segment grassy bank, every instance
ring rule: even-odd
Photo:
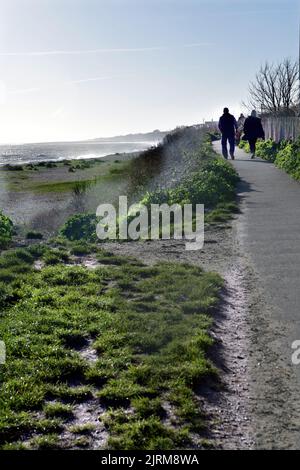
[[[156,191],[173,189],[188,182],[190,175],[200,171],[204,165],[216,157],[204,146],[207,136],[204,131],[191,127],[178,129],[166,136],[162,144],[139,154],[123,155],[117,155],[101,159],[24,165],[22,169],[17,167],[1,167],[0,172],[0,208],[5,206],[5,212],[22,230],[23,234],[27,231],[37,231],[43,233],[47,237],[53,235],[69,217],[82,213],[95,213],[98,205],[102,203],[108,203],[117,204],[119,195],[127,195],[130,203],[138,202],[148,193],[152,193]]]
[[[112,256],[96,247],[84,246],[95,254],[99,266],[93,270],[74,265],[74,249],[70,246],[59,249],[36,245],[28,249],[5,252],[0,258],[1,307],[2,313],[0,336],[6,343],[7,363],[0,366],[1,380],[0,437],[2,448],[78,448],[92,446],[95,429],[104,427],[109,436],[106,445],[112,449],[172,449],[206,445],[202,437],[206,422],[197,398],[197,389],[209,377],[215,377],[216,371],[207,354],[213,342],[209,334],[212,321],[211,314],[216,307],[222,282],[218,275],[205,273],[199,268],[183,265],[162,263],[150,268],[132,259]],[[78,418],[78,408],[92,402],[96,404],[96,424],[89,426]],[[45,266],[40,270],[34,269],[34,263],[39,258]],[[69,267],[61,259],[68,260]]]
[[[58,449],[106,447],[110,449],[158,449],[204,448],[211,444],[206,439],[209,422],[202,409],[199,391],[208,380],[217,384],[217,371],[210,357],[210,349],[213,344],[210,329],[213,323],[213,315],[218,306],[223,282],[219,275],[205,272],[199,267],[177,263],[159,263],[150,267],[133,258],[117,256],[105,251],[95,242],[95,215],[85,212],[72,217],[64,226],[59,237],[40,244],[41,233],[32,231],[27,233],[26,248],[12,248],[2,252],[0,259],[0,308],[1,314],[0,339],[6,343],[7,362],[0,366],[1,391],[0,406],[0,442],[3,449]],[[205,204],[207,223],[226,222],[237,208],[235,201],[235,188],[238,178],[233,167],[215,154],[209,141],[191,129],[186,131],[182,129],[167,138],[164,144],[143,154],[123,167],[117,178],[126,178],[136,190],[134,197],[148,205],[154,202]],[[11,223],[4,217],[1,222],[8,237],[5,248],[14,243]],[[106,194],[105,202],[115,202]],[[82,176],[81,185],[89,179]]]
[[[181,155],[187,149],[194,149],[202,139],[202,134],[196,135],[191,130],[178,133],[169,142],[145,152],[135,152],[131,154],[119,154],[99,159],[66,161],[58,162],[43,162],[35,164],[27,164],[17,166],[7,165],[0,167],[0,208],[5,206],[5,212],[22,231],[40,231],[46,236],[53,235],[66,220],[70,216],[83,212],[96,212],[96,208],[100,203],[107,202],[115,203],[120,195],[126,194],[131,202],[137,201],[140,193],[144,192],[146,187],[150,187],[156,176],[163,172],[161,162],[167,160],[172,154]]]
[[[170,205],[177,204],[181,205],[188,204],[204,204],[205,208],[205,223],[210,224],[225,222],[231,218],[233,213],[238,211],[238,207],[236,203],[236,186],[239,179],[237,172],[230,163],[221,158],[213,151],[210,140],[203,139],[202,143],[194,153],[187,156],[190,158],[191,170],[188,175],[184,174],[180,179],[175,182],[170,179],[169,186],[151,191],[146,191],[144,186],[140,185],[140,190],[143,186],[144,191],[140,191],[141,194],[139,203],[146,206],[150,209],[151,204],[166,204]],[[96,241],[95,228],[98,221],[94,214],[78,214],[67,221],[62,229],[62,235],[71,240],[79,240]],[[163,165],[163,160],[162,147],[151,152],[151,157],[146,154],[140,158],[146,158],[147,163],[142,165],[143,169],[148,165],[150,173],[155,177],[155,171],[159,173],[157,169],[157,165]]]
[[[292,176],[296,180],[300,181],[300,139],[293,142],[284,140],[278,143],[277,143],[271,139],[264,141],[259,141],[257,144],[257,148],[256,155],[266,160],[274,163],[277,167],[282,169]],[[250,152],[250,150],[248,142],[242,141],[240,145],[245,151]]]

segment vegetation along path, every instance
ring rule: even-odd
[[[204,201],[211,210],[206,216],[206,250],[195,253],[185,250],[184,240],[166,240],[95,243],[95,214],[80,214],[69,219],[55,238],[41,241],[41,233],[30,239],[12,238],[14,228],[8,218],[2,216],[2,250],[0,260],[0,338],[5,342],[7,354],[0,370],[0,445],[2,449],[159,449],[198,448],[239,446],[242,434],[246,448],[251,444],[244,413],[237,413],[235,396],[239,393],[241,382],[232,380],[233,386],[225,396],[221,392],[224,364],[231,363],[231,356],[222,363],[218,355],[219,344],[234,345],[236,354],[235,330],[220,321],[224,317],[231,318],[229,301],[223,312],[224,283],[218,272],[226,278],[227,267],[232,251],[229,222],[238,209],[234,201],[237,176],[231,165],[216,157],[206,136],[193,129],[181,129],[168,137],[162,146],[145,154],[142,161],[135,161],[137,170],[145,167],[149,191],[139,190],[146,204],[155,199]],[[230,377],[245,377],[233,363]],[[229,286],[234,298],[239,284],[233,279]],[[185,170],[185,180],[180,179],[179,167]],[[172,187],[162,189],[165,181],[170,182]],[[233,316],[235,324],[242,322]]]
[[[3,249],[0,259],[0,337],[6,344],[7,358],[0,370],[0,445],[2,449],[158,449],[205,448],[238,449],[261,448],[299,448],[299,366],[292,364],[292,342],[300,338],[296,307],[299,303],[299,184],[271,164],[258,160],[251,160],[239,149],[234,166],[242,178],[238,184],[239,206],[235,203],[237,175],[232,166],[216,156],[208,139],[195,128],[175,131],[153,154],[153,150],[135,161],[134,173],[147,176],[136,197],[147,205],[153,202],[202,202],[206,204],[205,245],[200,251],[186,251],[184,240],[149,240],[97,243],[94,237],[95,215],[85,213],[69,219],[55,238],[41,241],[23,239],[19,233],[11,240],[13,228],[8,219],[3,216]],[[221,152],[217,142],[214,150]]]
[[[300,203],[300,184],[282,171],[276,168],[273,164],[257,158],[253,161],[242,149],[237,149],[236,158],[233,164],[240,176],[239,193],[241,200],[241,213],[237,220],[236,237],[248,266],[253,270],[256,286],[249,312],[252,332],[249,366],[253,400],[252,404],[256,425],[254,426],[256,447],[273,448],[280,442],[280,447],[299,448],[300,442],[300,402],[299,398],[300,378],[300,365],[292,365],[292,343],[300,338]],[[214,147],[217,152],[221,153],[220,142],[215,142]]]

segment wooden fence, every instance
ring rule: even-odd
[[[271,138],[277,142],[283,139],[289,139],[293,140],[297,139],[300,135],[300,117],[269,117],[267,118],[262,118],[262,122],[265,132],[266,139]]]

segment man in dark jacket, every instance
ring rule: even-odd
[[[251,114],[246,120],[244,126],[244,135],[245,133],[244,139],[249,141],[251,156],[252,160],[255,157],[256,145],[257,140],[260,138],[264,139],[265,138],[265,134],[262,125],[261,119],[257,117],[257,113],[254,109]]]
[[[237,129],[237,123],[235,117],[229,113],[229,109],[224,107],[223,114],[220,118],[219,123],[219,129],[222,135],[222,152],[225,159],[228,159],[227,141],[229,141],[230,151],[230,155],[232,159],[234,159],[235,141],[235,133]]]

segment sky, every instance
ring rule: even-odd
[[[168,130],[180,125],[188,125],[218,118],[225,105],[235,114],[240,114],[242,101],[247,99],[248,84],[264,61],[276,62],[286,57],[297,58],[300,10],[300,0],[0,0],[0,143],[15,143],[78,140],[138,132],[146,132],[155,129]]]

